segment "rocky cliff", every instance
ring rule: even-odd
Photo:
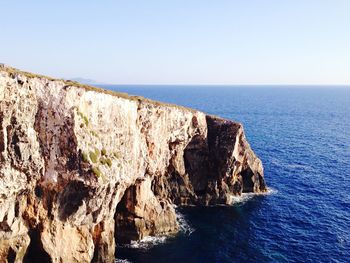
[[[0,69],[0,262],[114,262],[116,242],[124,243],[151,235],[176,233],[179,229],[174,205],[199,205],[230,204],[234,196],[247,192],[266,192],[262,163],[251,149],[247,141],[241,124],[209,115],[190,109],[168,104],[164,104],[125,94],[101,90],[69,81],[57,80],[16,70],[2,65]]]

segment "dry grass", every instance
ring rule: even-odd
[[[172,107],[187,111],[194,113],[196,112],[196,110],[174,104],[156,101],[139,96],[135,96],[122,92],[118,92],[109,90],[88,85],[80,83],[75,81],[62,79],[57,79],[47,76],[36,74],[29,72],[22,71],[18,69],[0,64],[0,71],[4,71],[8,73],[13,78],[17,75],[23,75],[29,78],[33,78],[46,79],[52,81],[60,81],[64,83],[66,87],[76,87],[81,88],[87,91],[92,91],[109,95],[134,101],[138,101],[140,103],[146,103],[161,107]]]

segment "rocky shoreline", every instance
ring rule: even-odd
[[[103,90],[70,81],[58,80],[17,70],[1,64],[0,74],[0,262],[114,262],[116,242],[125,243],[148,236],[177,233],[179,227],[173,205],[201,205],[230,204],[232,197],[240,195],[244,192],[265,192],[267,188],[264,181],[262,163],[249,146],[241,124],[180,106],[156,102],[140,97]]]

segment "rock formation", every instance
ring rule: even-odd
[[[175,233],[179,230],[174,205],[199,205],[230,204],[233,196],[239,195],[243,192],[266,192],[261,162],[248,145],[241,124],[183,107],[151,101],[144,98],[102,90],[70,81],[59,80],[24,72],[2,65],[0,69],[0,262],[114,262],[116,241],[122,243],[152,235]]]

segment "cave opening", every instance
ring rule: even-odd
[[[47,252],[44,250],[40,237],[40,233],[38,228],[35,228],[29,232],[30,239],[30,243],[26,252],[23,262],[26,263],[52,263],[51,259]]]
[[[248,167],[248,168],[242,171],[241,174],[243,182],[243,193],[252,192],[254,191],[254,185],[253,178],[254,174],[252,170]]]
[[[208,182],[210,178],[209,156],[209,152],[208,145],[206,140],[203,136],[199,135],[195,135],[191,140],[186,147],[184,151],[184,155],[185,167],[186,172],[189,176],[190,181],[194,191],[197,196],[205,195],[207,188]]]
[[[117,205],[115,215],[115,232],[114,232],[116,244],[128,244],[132,240],[137,240],[139,236],[137,232],[134,222],[135,215],[129,209],[135,205],[135,186],[133,185],[126,189],[122,198]]]

